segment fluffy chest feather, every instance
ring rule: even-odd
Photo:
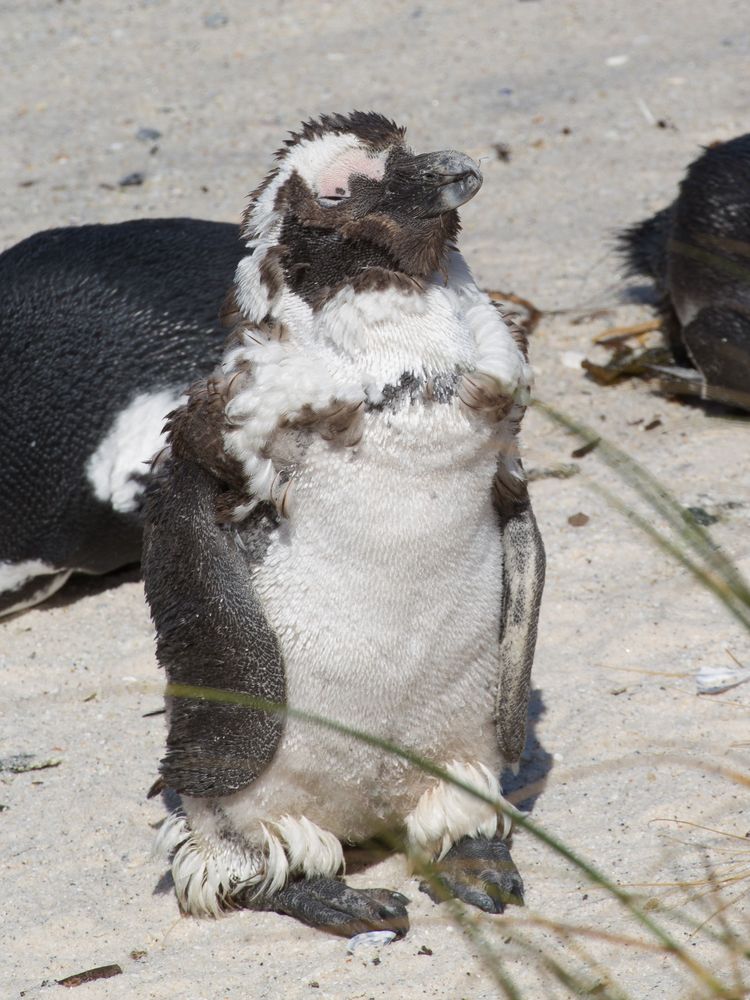
[[[413,683],[466,670],[497,644],[502,578],[500,538],[490,495],[497,459],[498,441],[489,425],[463,412],[457,402],[404,404],[394,412],[369,412],[360,445],[344,449],[312,435],[297,468],[293,515],[274,539],[263,562],[254,572],[254,584],[283,646],[291,703],[319,708],[321,703],[361,715],[375,697],[378,711],[421,698]]]
[[[257,497],[273,496],[281,471],[294,477],[294,496],[262,562],[253,569],[253,585],[283,649],[289,703],[402,741],[410,732],[419,751],[447,752],[450,732],[476,733],[476,704],[482,705],[482,721],[490,722],[491,689],[496,679],[502,592],[502,544],[491,492],[499,454],[512,467],[515,453],[512,423],[467,410],[458,397],[461,372],[483,373],[508,397],[524,389],[528,372],[516,343],[494,308],[472,283],[459,254],[452,254],[452,284],[431,286],[423,297],[392,292],[354,297],[347,292],[329,303],[311,326],[298,323],[288,341],[250,341],[224,363],[228,376],[243,362],[252,366],[248,386],[230,404],[229,416],[236,426],[226,435],[227,448],[240,460]],[[358,442],[324,439],[308,414],[329,412],[332,403],[358,408],[363,421]],[[392,400],[381,387],[398,384],[404,374],[422,385],[418,393]],[[398,731],[389,731],[387,718],[398,718]],[[424,704],[427,689],[432,700],[427,721]]]

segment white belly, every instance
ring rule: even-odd
[[[436,761],[481,760],[496,771],[499,765],[492,716],[497,670],[502,579],[500,535],[490,493],[499,444],[487,423],[464,414],[457,404],[430,404],[368,414],[361,444],[355,449],[340,448],[313,435],[298,473],[293,511],[253,576],[257,592],[280,639],[285,665],[290,707],[323,716],[390,741]],[[248,789],[222,802],[242,829],[261,815],[301,814],[346,839],[360,838],[412,809],[426,783],[400,760],[350,738],[290,717],[272,768]]]

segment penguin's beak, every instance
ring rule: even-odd
[[[415,180],[420,190],[422,205],[418,214],[423,218],[431,218],[455,209],[469,201],[480,189],[483,178],[478,164],[467,155],[453,150],[448,150],[418,155],[413,158],[412,164],[415,171]]]

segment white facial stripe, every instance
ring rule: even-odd
[[[388,151],[372,154],[354,134],[330,134],[304,141],[291,148],[279,166],[277,175],[272,182],[259,196],[250,217],[250,226],[257,236],[264,235],[274,239],[277,235],[276,226],[280,225],[280,218],[274,206],[278,191],[295,171],[311,188],[325,197],[332,197],[336,195],[335,187],[345,187],[345,193],[349,194],[349,178],[353,172],[377,179],[382,178]],[[324,194],[321,185],[326,189]]]
[[[359,148],[347,152],[340,156],[320,173],[315,184],[319,196],[331,198],[339,196],[348,196],[350,192],[350,179],[352,175],[360,175],[377,180],[382,179],[385,169],[385,154],[375,156],[367,154],[365,150]]]

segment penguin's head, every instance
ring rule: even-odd
[[[243,234],[258,256],[272,256],[277,274],[289,290],[313,306],[346,283],[362,284],[364,274],[376,272],[382,284],[391,273],[395,278],[424,279],[443,266],[445,255],[457,236],[460,226],[456,209],[475,195],[483,180],[478,166],[469,156],[452,150],[415,155],[405,143],[405,130],[379,114],[355,112],[348,116],[331,115],[303,124],[299,132],[291,135],[277,155],[277,164],[252,196],[243,221]]]

